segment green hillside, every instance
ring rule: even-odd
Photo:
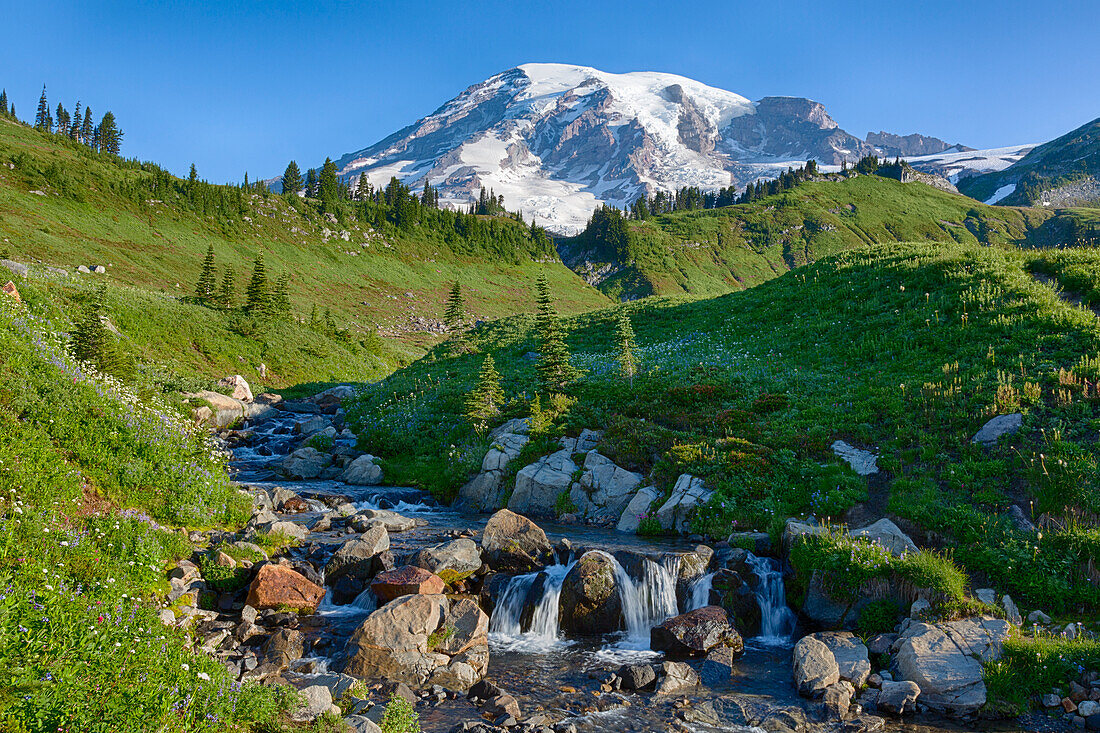
[[[554,420],[548,436],[592,427],[608,430],[599,450],[667,492],[683,471],[702,477],[719,493],[696,519],[695,530],[723,539],[733,527],[779,531],[786,517],[810,513],[836,521],[888,514],[909,526],[923,545],[944,548],[977,584],[992,581],[1023,601],[1065,611],[1100,602],[1096,584],[1083,581],[1100,548],[1097,530],[1080,528],[1072,517],[1100,512],[1097,430],[1100,426],[1100,321],[1092,312],[1069,304],[1030,274],[1046,263],[1047,255],[968,244],[936,243],[874,245],[832,256],[743,292],[703,300],[647,299],[569,319],[574,363],[587,374],[558,397],[542,394],[542,405]],[[352,418],[364,449],[389,460],[387,469],[450,496],[479,467],[486,445],[461,416],[484,354],[492,354],[511,402],[500,418],[527,415],[536,386],[534,364],[524,355],[539,348],[529,316],[493,323],[468,337],[476,353],[452,354],[448,344],[364,392]],[[834,457],[829,446],[838,438],[876,451],[885,476],[868,485]],[[620,308],[632,319],[642,371],[631,383],[619,376],[613,324]],[[991,416],[1023,412],[1024,430],[991,450],[973,444],[970,439]],[[1012,503],[1054,520],[1037,548],[1006,517]],[[1051,256],[1079,258],[1100,267],[1095,251],[1065,251]],[[521,456],[529,461],[554,448],[542,439]]]
[[[171,358],[213,376],[226,369],[225,359],[200,356],[214,349],[257,366],[264,343],[208,346],[219,339],[234,340],[222,317],[184,302],[194,289],[208,245],[214,245],[219,281],[226,266],[234,269],[239,300],[256,255],[263,252],[270,275],[289,274],[292,309],[299,319],[308,318],[313,309],[330,309],[338,326],[348,329],[356,342],[377,333],[392,346],[374,350],[371,359],[340,360],[323,375],[344,380],[376,375],[439,339],[431,327],[440,320],[445,297],[455,279],[462,284],[471,319],[490,319],[532,309],[531,285],[540,271],[551,280],[564,310],[573,312],[605,304],[607,299],[561,264],[548,240],[537,240],[526,226],[508,217],[468,217],[432,209],[396,225],[376,206],[367,220],[354,202],[340,202],[335,212],[323,213],[318,202],[260,193],[234,186],[189,185],[152,164],[121,160],[0,117],[0,257],[63,268],[75,275],[77,265],[104,265],[111,284],[137,287],[130,296],[116,298],[121,309],[138,313],[149,307],[158,315],[132,330],[121,312],[119,325],[138,351]],[[284,385],[305,380],[307,369],[285,369],[274,383]],[[98,282],[103,276],[83,275],[55,287],[62,291],[87,289],[80,280]],[[302,363],[303,335],[289,352],[266,357]],[[270,339],[266,351],[279,350],[281,339]]]
[[[999,203],[1006,205],[1031,205],[1037,202],[1042,192],[1086,179],[1100,179],[1100,117],[1060,137],[1038,146],[1016,163],[1003,170],[961,180],[959,186],[964,193],[982,201],[988,200],[1002,186],[1013,184],[1017,187]],[[1100,205],[1100,195],[1095,200]]]
[[[627,247],[610,248],[589,233],[561,242],[566,261],[579,257],[598,263],[610,263],[615,272],[598,285],[608,295],[633,297],[682,293],[716,295],[750,287],[830,254],[883,242],[916,241],[981,244],[1021,243],[1051,214],[1038,210],[995,208],[919,183],[907,183],[868,174],[843,180],[802,183],[791,190],[753,202],[723,208],[675,212],[640,222],[630,221]]]

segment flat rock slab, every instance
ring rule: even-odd
[[[424,595],[442,594],[446,585],[440,577],[425,569],[410,565],[406,565],[387,572],[380,573],[371,583],[371,589],[382,602],[389,602],[402,596],[415,594]]]
[[[1016,433],[1021,428],[1023,423],[1022,414],[1018,413],[997,416],[988,421],[973,437],[971,442],[988,446],[995,445],[1002,437]]]
[[[841,440],[836,440],[831,447],[835,455],[847,462],[858,475],[863,476],[873,475],[879,472],[877,465],[877,456],[869,451],[859,449]]]
[[[259,610],[272,609],[284,606],[312,611],[316,610],[324,595],[324,589],[292,569],[281,565],[268,564],[261,567],[250,585],[246,601],[247,605]]]

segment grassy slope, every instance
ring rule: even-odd
[[[858,176],[844,181],[804,183],[784,193],[747,204],[709,210],[678,212],[631,224],[631,264],[599,286],[608,293],[716,295],[753,286],[802,265],[843,250],[861,249],[875,243],[899,241],[932,241],[993,244],[1024,241],[1029,230],[1039,225],[1049,214],[1038,210],[995,208],[918,183],[905,184],[877,176]],[[563,242],[568,249],[585,249],[584,236]],[[595,260],[612,261],[607,253],[596,253]]]
[[[607,303],[605,298],[558,262],[539,262],[521,253],[509,258],[454,253],[440,236],[424,231],[404,232],[388,227],[365,248],[367,226],[350,221],[334,226],[305,204],[292,207],[280,196],[254,197],[244,217],[218,220],[162,203],[139,205],[116,193],[142,172],[80,147],[0,118],[0,255],[23,261],[35,259],[72,270],[79,264],[106,264],[112,281],[171,296],[190,295],[208,244],[214,244],[219,269],[227,265],[235,268],[240,295],[255,255],[263,249],[269,274],[292,273],[291,297],[296,313],[307,317],[312,307],[331,308],[339,323],[361,335],[379,327],[384,335],[398,336],[395,348],[383,355],[392,367],[398,351],[414,353],[437,339],[412,323],[416,317],[439,320],[446,293],[455,279],[463,284],[471,317],[492,318],[532,309],[531,286],[539,272],[546,272],[566,311],[573,312]],[[223,326],[211,313],[183,308],[174,303],[155,310],[164,315],[132,336],[141,351],[158,352],[167,339],[174,357],[213,376],[225,363],[208,365],[183,353],[171,338],[180,325],[194,324],[197,341],[213,339]],[[345,379],[376,375],[370,359],[353,369],[339,369],[334,375]],[[322,236],[325,228],[350,231],[351,241]],[[285,372],[278,384],[302,379],[302,374]],[[499,219],[499,227],[522,227],[516,222]],[[143,303],[162,303],[145,294]],[[244,356],[255,366],[251,352]]]
[[[633,320],[645,373],[630,387],[615,375],[613,308],[572,318],[570,344],[588,376],[569,390],[576,404],[558,400],[557,428],[604,427],[609,430],[603,451],[667,490],[681,471],[703,476],[720,491],[717,503],[698,517],[698,528],[720,538],[733,526],[775,529],[784,517],[807,512],[838,518],[867,497],[867,486],[837,464],[828,447],[837,438],[877,449],[888,478],[870,497],[872,513],[887,510],[914,523],[916,535],[932,545],[956,546],[955,557],[976,579],[994,582],[1026,603],[1066,609],[1098,602],[1097,587],[1079,576],[1078,564],[1095,558],[1100,539],[1096,532],[1049,531],[1037,552],[1000,517],[1012,501],[1060,517],[1067,506],[1086,513],[1100,510],[1097,464],[1100,417],[1095,386],[1100,374],[1100,325],[1092,312],[1072,307],[1027,273],[1032,254],[967,244],[884,244],[834,256],[746,291],[706,300],[651,299],[625,305]],[[484,446],[461,420],[463,395],[472,387],[480,355],[451,356],[445,346],[365,392],[357,416],[363,447],[404,467],[407,454],[436,455],[450,467],[477,468]],[[536,348],[528,317],[501,322],[470,336],[476,350],[493,353],[509,396],[534,393],[534,368],[522,355]],[[970,438],[991,415],[1023,410],[1026,430],[1008,445],[988,451],[969,444]],[[517,399],[508,414],[525,415],[528,407]],[[452,468],[450,488],[460,483],[467,475]]]

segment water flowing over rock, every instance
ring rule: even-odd
[[[563,449],[521,469],[516,476],[515,488],[507,506],[513,511],[536,516],[554,516],[559,495],[570,490],[573,483],[573,476],[578,467],[572,460],[570,451]]]
[[[681,474],[676,482],[670,497],[656,512],[655,517],[664,530],[686,533],[690,528],[690,521],[696,509],[707,501],[713,495],[713,491],[705,487],[703,480],[687,474]]]
[[[986,617],[975,617],[941,624],[912,623],[895,642],[897,652],[894,663],[900,679],[915,682],[920,689],[919,702],[938,712],[953,716],[969,716],[986,703],[986,689],[983,677],[983,664],[1000,658],[1002,642],[1008,637],[1010,626],[1007,621]]]
[[[651,648],[655,651],[662,651],[674,658],[705,656],[707,652],[719,646],[729,647],[736,655],[744,651],[743,639],[730,622],[729,616],[724,608],[717,606],[706,606],[669,619],[651,629]]]
[[[495,570],[527,570],[547,564],[553,554],[553,548],[544,531],[529,519],[506,509],[502,509],[494,514],[487,523],[483,533],[481,543],[485,561]]]
[[[598,634],[618,630],[622,623],[622,601],[615,572],[616,561],[604,552],[592,551],[583,555],[565,577],[559,601],[562,628],[569,632],[584,634]]]
[[[794,633],[797,621],[796,617],[787,604],[782,572],[777,561],[771,558],[759,558],[749,552],[747,562],[759,581],[754,592],[759,611],[760,621],[760,634],[765,640],[775,643],[786,643]]]
[[[839,670],[835,657],[827,645],[811,636],[801,638],[794,648],[793,657],[793,672],[796,687],[801,695],[814,698],[819,697],[824,694],[825,689],[839,681]]]
[[[618,466],[606,457],[593,450],[586,455],[581,480],[571,488],[570,497],[581,516],[599,520],[620,518],[642,480],[641,474],[628,471]]]
[[[247,605],[260,610],[277,608],[283,606],[311,611],[315,610],[324,596],[324,588],[313,583],[299,573],[283,565],[266,564],[261,567],[250,585],[246,601]]]

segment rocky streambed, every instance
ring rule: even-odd
[[[842,631],[803,637],[785,600],[781,562],[721,543],[713,547],[678,539],[650,541],[606,527],[533,521],[505,509],[488,516],[441,507],[416,489],[382,486],[383,475],[373,458],[356,450],[355,437],[343,427],[339,388],[298,403],[268,402],[244,408],[245,423],[219,433],[233,452],[234,477],[253,498],[255,514],[240,534],[208,536],[210,548],[172,572],[174,612],[166,611],[165,622],[195,625],[204,650],[220,657],[238,678],[288,683],[304,692],[299,721],[338,709],[353,731],[377,731],[387,701],[396,694],[415,704],[424,731],[538,731],[768,730],[793,731],[957,730],[959,726],[918,701],[916,684],[893,679],[859,638]],[[296,545],[269,553],[261,549],[277,537],[293,537]]]

